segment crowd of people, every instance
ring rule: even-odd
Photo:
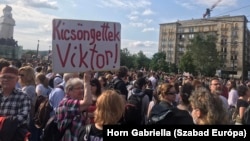
[[[200,78],[190,75],[185,76],[180,74],[172,75],[163,72],[140,70],[129,70],[126,66],[122,66],[117,70],[113,71],[97,72],[92,71],[68,73],[54,73],[50,66],[37,65],[23,63],[19,68],[6,59],[0,58],[0,85],[1,89],[0,94],[0,112],[1,122],[11,121],[11,123],[18,123],[12,128],[1,127],[0,132],[1,140],[19,140],[40,141],[40,137],[42,133],[42,129],[36,127],[33,120],[36,98],[41,95],[49,98],[50,104],[53,108],[50,116],[56,116],[59,131],[65,131],[62,140],[65,141],[76,141],[80,139],[79,135],[86,133],[84,126],[91,124],[91,128],[88,140],[102,140],[103,135],[102,132],[104,125],[115,124],[119,125],[128,124],[132,124],[123,119],[126,108],[126,104],[134,94],[142,97],[140,119],[136,124],[141,125],[153,124],[196,125],[222,125],[245,124],[242,119],[245,111],[249,105],[250,101],[250,90],[247,83],[240,83],[234,79],[224,80],[218,77],[206,78]],[[237,111],[236,121],[232,120],[232,111]],[[171,109],[171,116],[161,113],[166,111],[166,109]],[[161,120],[157,121],[151,118],[162,114]],[[112,90],[109,87],[112,82],[117,82]],[[53,87],[48,83],[53,79]],[[7,130],[9,134],[3,135]]]

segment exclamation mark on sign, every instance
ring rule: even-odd
[[[118,56],[118,47],[116,43],[115,50],[115,57],[114,64],[118,63],[117,62]],[[115,66],[112,67],[115,68]]]

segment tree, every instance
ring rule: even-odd
[[[125,49],[121,49],[120,54],[120,65],[123,66],[127,66],[129,68],[134,68],[135,66],[133,62],[133,60],[136,58],[132,55],[131,54],[128,50],[127,48],[123,48]]]
[[[187,51],[181,58],[179,65],[179,68],[181,72],[188,72],[192,74],[195,74],[195,65],[193,64],[193,60],[192,55],[190,51]]]
[[[164,52],[157,52],[159,53],[155,53],[152,58],[150,64],[150,69],[154,70],[155,71],[165,71],[165,72],[169,71],[169,67],[165,60],[166,60],[166,53]]]
[[[134,64],[136,69],[147,68],[149,67],[150,59],[146,57],[145,53],[144,55],[142,51],[139,51],[137,55],[135,55],[135,57]]]
[[[195,38],[191,40],[191,44],[188,46],[188,50],[189,48],[193,60],[193,64],[194,64],[197,71],[201,74],[207,76],[212,76],[216,73],[216,69],[219,67],[220,63],[220,61],[218,53],[216,47],[216,42],[217,40],[215,36],[211,35],[204,35],[198,34]]]

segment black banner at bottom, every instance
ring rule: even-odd
[[[150,126],[146,125],[140,126],[135,126],[113,125],[105,125],[103,131],[103,141],[107,141],[111,139],[115,139],[117,140],[121,139],[123,140],[129,137],[130,138],[143,138],[154,137],[154,139],[158,138],[176,140],[181,140],[195,138],[202,138],[204,139],[208,137],[210,138],[214,138],[234,140],[249,140],[250,138],[250,131],[249,126],[239,125],[224,125],[226,126],[218,125],[211,125],[213,126],[205,125],[197,125],[191,126],[185,125],[181,126],[177,125],[168,125]]]

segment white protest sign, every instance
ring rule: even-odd
[[[89,70],[97,71],[114,70],[120,68],[120,47],[121,39],[120,37],[121,27],[120,23],[113,22],[95,21],[74,20],[64,19],[53,19],[52,44],[52,66],[54,72],[83,72]]]

